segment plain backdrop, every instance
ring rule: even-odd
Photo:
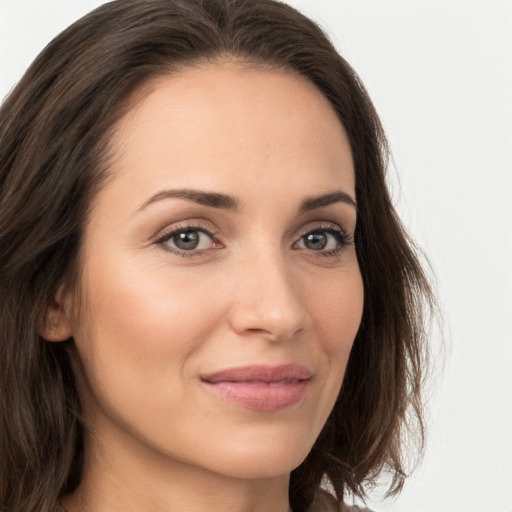
[[[429,424],[429,441],[425,459],[396,501],[380,501],[377,489],[370,505],[377,511],[410,512],[512,512],[512,150],[512,0],[454,1],[417,0],[399,1],[290,0],[292,4],[319,22],[362,78],[380,114],[389,137],[393,154],[390,183],[397,208],[405,223],[428,256],[434,270],[444,318],[444,359],[436,355]],[[0,98],[5,96],[44,45],[74,20],[104,2],[99,0],[0,0]],[[441,347],[439,331],[432,337],[436,354]]]

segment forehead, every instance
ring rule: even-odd
[[[111,144],[112,154],[112,171],[115,177],[130,182],[143,176],[142,184],[149,187],[151,181],[173,181],[169,185],[219,188],[252,179],[270,179],[275,186],[281,186],[280,176],[289,183],[291,165],[294,178],[318,175],[324,182],[326,188],[336,188],[341,178],[346,186],[353,191],[354,181],[351,152],[344,129],[330,103],[314,85],[304,78],[287,71],[243,65],[231,62],[216,62],[190,67],[157,79],[146,85],[131,108],[116,125]]]

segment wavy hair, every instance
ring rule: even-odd
[[[358,215],[355,242],[365,293],[362,322],[353,347],[341,392],[325,426],[306,460],[290,474],[290,503],[295,512],[305,512],[326,478],[340,504],[348,492],[362,496],[383,470],[391,474],[389,494],[398,493],[407,474],[405,448],[410,448],[410,433],[421,453],[424,437],[422,393],[427,357],[426,319],[434,300],[417,254],[394,209],[385,181],[388,147],[381,123],[360,79],[317,25],[288,5],[274,0],[117,0],[101,6],[65,30],[45,48],[1,106],[0,121],[0,504],[13,512],[53,512],[58,510],[58,497],[73,490],[80,483],[84,434],[80,398],[72,368],[73,340],[51,344],[40,337],[39,327],[60,283],[76,284],[83,228],[91,201],[108,173],[108,143],[114,127],[147,81],[202,61],[228,58],[255,65],[287,70],[307,78],[329,100],[348,136],[355,166]]]

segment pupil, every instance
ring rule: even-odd
[[[199,242],[199,234],[195,231],[186,231],[174,236],[174,241],[175,245],[180,249],[187,250],[192,250],[196,248]]]
[[[325,248],[327,244],[327,238],[325,233],[311,233],[306,236],[305,244],[308,249],[316,250],[320,250]]]

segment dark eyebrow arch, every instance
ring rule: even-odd
[[[151,204],[160,200],[170,198],[176,198],[189,200],[201,205],[217,208],[236,211],[240,210],[240,202],[235,198],[224,194],[187,189],[181,189],[177,190],[165,190],[158,193],[153,196],[145,202],[137,210],[142,210]]]
[[[357,209],[357,204],[355,200],[348,194],[340,190],[318,196],[312,197],[307,198],[303,200],[299,208],[299,212],[302,213],[328,206],[332,204],[341,202],[352,206]]]

